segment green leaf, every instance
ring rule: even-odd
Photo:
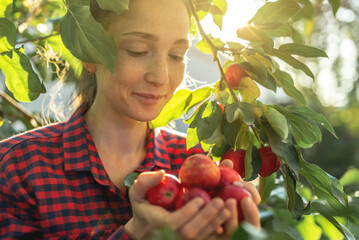
[[[5,76],[5,82],[8,89],[12,92],[14,96],[17,100],[25,102],[29,102],[35,100],[41,93],[45,93],[46,90],[43,84],[40,80],[38,76],[32,68],[29,58],[17,49],[16,50],[9,52],[5,54],[0,54],[0,68],[4,72]]]
[[[218,13],[214,12],[211,11],[212,14],[216,14],[225,15],[227,11],[228,8],[226,0],[212,0],[211,7],[211,8],[216,7],[218,9]]]
[[[3,52],[12,50],[15,46],[16,42],[16,28],[14,24],[6,18],[0,18],[0,53]]]
[[[321,227],[325,235],[330,239],[342,239],[343,237],[342,233],[328,220],[322,215],[315,215],[315,220]]]
[[[10,15],[8,14],[12,12],[13,4],[13,0],[1,0],[0,3],[0,18],[7,17]]]
[[[276,174],[274,173],[267,177],[260,177],[259,185],[259,189],[258,190],[261,197],[261,203],[265,203],[268,199],[271,193],[275,186],[275,184]]]
[[[212,53],[211,47],[208,43],[207,45],[206,41],[203,39],[196,44],[196,48],[203,52],[204,53]],[[219,38],[213,38],[210,36],[211,41],[216,47],[221,48],[225,46],[225,42],[224,44]]]
[[[292,78],[288,73],[283,71],[277,70],[273,75],[275,79],[283,89],[285,93],[289,96],[293,98],[297,105],[306,105],[306,101],[303,94],[299,91],[297,89],[294,85],[294,82]]]
[[[248,103],[242,102],[234,102],[236,103],[229,104],[226,106],[225,111],[227,121],[230,123],[234,122],[237,119],[239,119],[248,125],[250,125],[254,123],[256,116],[254,110],[254,106]]]
[[[307,179],[312,186],[316,195],[319,199],[327,201],[330,205],[336,209],[343,209],[347,208],[348,201],[347,196],[344,192],[342,186],[339,181],[335,178],[331,176],[318,166],[314,164],[306,162],[304,159],[300,158],[300,162],[301,168],[299,173]]]
[[[267,107],[269,108],[264,108],[264,113],[268,121],[272,127],[281,138],[283,140],[284,140],[288,137],[288,133],[289,133],[287,121],[285,117],[279,112],[275,109],[269,106]]]
[[[340,179],[340,183],[344,186],[352,185],[357,184],[359,183],[359,169],[355,168],[352,168],[344,173],[342,177]]]
[[[186,146],[187,150],[195,146],[200,142],[197,135],[197,131],[196,128],[189,128],[187,129]]]
[[[243,102],[252,103],[260,96],[260,90],[257,84],[249,77],[243,77],[240,82],[238,88],[239,91],[241,95],[242,99]]]
[[[259,230],[253,225],[249,224],[250,223],[243,222],[243,223],[239,225],[235,232],[234,232],[232,236],[232,240],[263,240],[267,239],[267,235],[266,232]]]
[[[297,2],[290,0],[279,0],[275,2],[268,2],[259,9],[255,15],[249,22],[250,23],[258,24],[277,23],[281,23],[285,22],[291,17],[297,13],[301,8]]]
[[[309,118],[321,126],[325,127],[334,137],[338,138],[336,135],[334,130],[332,126],[328,121],[323,114],[318,113],[308,107],[304,106],[300,106],[296,107],[292,106],[288,106],[288,109],[291,111],[296,113],[296,114],[305,116]]]
[[[320,142],[322,137],[321,131],[314,121],[308,116],[300,113],[296,111],[294,111],[300,107],[293,108],[295,107],[289,108],[290,107],[285,108],[277,105],[272,105],[272,107],[276,109],[284,115],[288,119],[289,119],[293,134],[294,139],[299,146],[303,148],[308,148],[313,146],[316,142]],[[306,107],[302,108],[310,109]]]
[[[263,86],[275,92],[276,92],[276,83],[273,77],[269,74],[268,70],[263,64],[263,62],[253,61],[250,60],[252,59],[248,59],[252,62],[243,62],[239,65],[248,73],[249,76]]]
[[[136,179],[138,178],[139,174],[140,173],[134,172],[130,173],[124,178],[124,185],[129,188],[133,185]]]
[[[182,89],[182,90],[177,91],[167,104],[166,104],[157,118],[150,122],[150,126],[151,128],[155,128],[167,125],[170,121],[180,118],[183,114],[187,106],[187,102],[189,98],[190,98],[192,93],[190,90],[186,89]]]
[[[335,16],[339,8],[341,3],[340,2],[342,1],[338,0],[328,0],[331,6],[332,6],[333,13]]]
[[[316,211],[320,213],[323,216],[337,229],[349,240],[354,240],[356,239],[353,235],[344,225],[340,223],[333,217],[333,213],[329,213],[327,210],[327,204],[317,201],[313,201],[311,204],[311,208]]]
[[[224,121],[223,128],[223,133],[228,144],[233,148],[235,148],[235,143],[238,131],[239,131],[242,125],[242,122],[238,119],[230,123],[228,121]]]
[[[325,51],[322,50],[314,47],[296,43],[286,43],[288,44],[283,44],[279,47],[279,51],[280,50],[292,55],[292,54],[301,56],[306,57],[324,57],[328,58],[328,57]]]
[[[273,46],[273,40],[263,31],[255,26],[251,25],[247,25],[247,26],[242,27],[237,30],[237,35],[238,37],[248,41],[254,42],[258,42],[262,43],[264,48],[269,51],[272,50]]]
[[[272,24],[256,25],[258,28],[265,32],[268,36],[273,37],[283,37],[287,36],[288,37],[292,36],[293,32],[291,27],[289,24],[273,23]]]
[[[213,87],[211,86],[205,86],[201,87],[192,91],[190,98],[188,99],[187,100],[186,106],[184,110],[187,113],[193,107],[199,103],[207,99],[211,94],[213,90]]]
[[[300,167],[298,155],[297,151],[292,143],[283,143],[281,139],[277,133],[276,133],[268,122],[263,122],[261,126],[267,137],[272,150],[276,155],[281,157],[285,159],[286,162],[297,178],[299,173]]]
[[[249,181],[251,181],[257,178],[260,170],[261,164],[261,160],[258,149],[251,143],[254,141],[251,141],[248,148],[247,148],[245,156],[245,172],[246,176],[245,176],[244,180]]]
[[[241,127],[238,132],[236,137],[235,144],[235,149],[239,149],[242,148],[243,144],[244,144],[246,139],[248,139],[248,128],[249,128],[246,124],[242,124]]]
[[[213,21],[219,28],[220,30],[222,29],[223,15],[212,15]]]
[[[295,206],[296,192],[296,182],[293,176],[287,166],[285,166],[286,172],[286,176],[285,180],[287,197],[287,208],[289,211],[293,211]]]
[[[75,6],[88,5],[89,7],[90,3],[90,0],[65,0],[68,5],[77,5]]]
[[[277,49],[273,49],[271,53],[272,55],[277,57],[279,58],[294,68],[302,71],[307,75],[313,79],[314,79],[314,76],[310,69],[303,63],[295,58],[293,57],[289,54],[283,51]]]
[[[303,219],[296,227],[300,234],[303,238],[305,240],[319,240],[321,235],[322,235],[322,229],[315,223],[313,215],[305,215],[307,216],[303,216]]]
[[[221,123],[222,117],[222,111],[220,107],[218,106],[216,102],[209,102],[207,105],[205,110],[201,118],[197,123],[195,126],[197,127],[197,135],[199,140],[202,141],[207,139],[211,137],[216,129]]]
[[[113,73],[117,61],[118,49],[114,40],[108,32],[103,28],[101,24],[96,21],[90,12],[89,6],[80,6],[70,5],[66,14],[60,24],[60,32],[64,44],[71,52],[74,56],[85,62],[102,64]]]
[[[98,3],[100,8],[105,10],[109,10],[114,12],[118,15],[119,15],[123,12],[129,9],[129,6],[130,0],[110,0],[112,1],[104,0],[97,0],[97,4]]]
[[[290,240],[294,239],[292,240],[303,239],[301,238],[293,238],[289,233],[285,232],[271,232],[266,239],[267,240]]]

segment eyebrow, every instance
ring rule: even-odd
[[[158,40],[159,38],[153,35],[148,33],[142,32],[132,31],[134,32],[127,32],[121,35],[130,36],[135,36],[148,40]],[[184,39],[178,39],[173,43],[176,44],[183,44],[187,46],[191,45],[190,44],[188,39],[182,38]]]

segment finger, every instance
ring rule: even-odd
[[[145,199],[146,194],[147,190],[156,185],[163,179],[165,173],[162,169],[161,171],[145,172],[140,174],[133,185],[132,186],[129,191],[129,196],[131,200],[131,202],[134,201],[140,201]]]
[[[241,208],[244,218],[245,221],[253,225],[259,229],[261,228],[260,223],[260,218],[258,209],[256,205],[250,197],[245,197],[241,202]]]
[[[238,218],[237,205],[237,201],[234,199],[230,199],[227,199],[225,203],[226,208],[230,211],[231,215],[229,219],[227,221],[224,226],[224,232],[226,236],[230,237],[233,232],[237,229],[238,225]]]
[[[259,193],[257,189],[253,184],[249,182],[243,181],[241,182],[237,181],[232,184],[242,187],[243,187],[248,190],[251,194],[254,201],[257,205],[261,202],[261,198]]]
[[[180,228],[185,224],[191,220],[196,214],[198,214],[205,203],[203,199],[199,197],[198,197],[191,200],[181,208],[173,212],[169,218],[168,221],[169,226],[176,230]]]
[[[233,168],[233,161],[229,159],[226,159],[222,161],[219,166],[221,166]]]
[[[202,231],[221,211],[224,207],[224,203],[222,199],[218,198],[214,198],[201,209],[202,210],[180,228],[179,232],[183,237],[187,238],[192,239],[198,235],[198,233]],[[212,231],[214,231],[218,226],[211,225]]]
[[[222,224],[223,224],[230,218],[231,214],[231,213],[227,208],[223,208],[215,217],[212,221],[203,228],[197,235],[195,239],[207,239],[211,234],[216,233],[220,235],[223,233],[223,229]]]

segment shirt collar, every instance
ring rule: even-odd
[[[148,137],[148,141],[146,155],[144,160],[140,166],[135,170],[139,172],[145,171],[149,171],[152,170],[155,166],[160,169],[171,169],[171,159],[167,150],[166,144],[166,140],[164,136],[164,131],[160,129],[151,129]]]

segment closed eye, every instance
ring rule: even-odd
[[[136,52],[138,51],[136,51],[126,50],[129,55],[131,56],[138,57],[144,56],[149,52],[145,51]]]
[[[169,54],[169,58],[170,56],[174,61],[179,62],[185,61],[184,60],[185,57],[184,56],[180,56],[172,54]]]

